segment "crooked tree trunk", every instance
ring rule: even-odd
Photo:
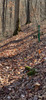
[[[18,34],[19,22],[19,1],[21,0],[15,0],[15,12],[14,21],[14,25],[15,29],[13,35],[17,35]]]

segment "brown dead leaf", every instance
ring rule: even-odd
[[[38,51],[39,55],[41,52],[40,48]]]
[[[18,75],[20,75],[20,72],[18,72]]]

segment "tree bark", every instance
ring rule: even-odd
[[[14,25],[15,29],[13,35],[17,35],[18,34],[19,22],[19,4],[20,0],[15,0],[15,10],[14,21]]]
[[[26,24],[29,23],[30,23],[30,0],[27,0],[27,9],[26,13],[27,19],[26,20]]]
[[[2,17],[2,32],[4,36],[5,28],[5,0],[3,0],[3,6]]]

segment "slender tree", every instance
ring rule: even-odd
[[[2,17],[2,32],[4,36],[5,28],[5,0],[3,0],[3,6]]]
[[[12,15],[12,5],[10,8],[10,27],[11,27]]]

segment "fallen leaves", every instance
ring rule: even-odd
[[[20,72],[18,72],[18,75],[20,75]]]
[[[37,63],[37,59],[35,59],[34,62],[35,65]]]
[[[0,82],[3,86],[4,83],[5,86],[8,82],[8,77],[7,79],[4,75],[3,79],[0,75]]]
[[[14,40],[12,37],[11,41],[14,41],[13,43],[11,42],[12,43],[6,46],[1,48],[3,49],[0,50],[0,57],[1,61],[0,62],[0,74],[1,72],[0,76],[1,76],[0,80],[2,84],[2,86],[9,85],[11,86],[9,89],[9,90],[13,90],[13,89],[15,90],[14,94],[16,94],[15,92],[17,91],[17,98],[19,93],[21,94],[21,96],[20,94],[21,98],[25,99],[25,95],[26,94],[27,97],[29,94],[29,99],[32,95],[34,96],[34,99],[36,99],[36,96],[33,95],[34,94],[35,90],[37,94],[37,91],[40,92],[39,89],[41,87],[41,83],[42,81],[44,86],[45,80],[44,80],[46,73],[45,67],[46,69],[45,63],[46,59],[45,54],[45,49],[43,45],[44,44],[40,42],[40,45],[37,41],[37,39],[33,40],[35,39],[31,39],[33,38],[31,37],[28,38],[28,35],[31,36],[30,35],[29,33],[27,36],[27,34],[23,33],[24,34],[21,34],[23,39],[21,39],[21,36],[16,39],[16,37],[14,37]],[[16,88],[16,84],[18,85],[17,89],[14,88]],[[3,57],[7,57],[7,59],[4,59]],[[9,97],[6,99],[10,99],[10,97],[6,96]],[[8,57],[14,57],[12,58],[8,59],[10,58]],[[15,42],[16,40],[17,42],[16,44]],[[12,93],[10,93],[11,95],[12,97]],[[8,40],[7,42],[9,43]],[[18,41],[19,39],[19,43]],[[12,86],[11,85],[12,82]],[[12,89],[10,88],[12,87]],[[26,93],[24,94],[22,93]],[[23,41],[20,41],[21,40]],[[6,45],[6,42],[5,43]],[[1,58],[2,57],[2,60]],[[20,92],[19,91],[20,89]]]
[[[40,48],[38,51],[39,55],[41,52]]]
[[[0,57],[11,57],[16,54],[16,49],[13,49],[9,50],[5,50],[4,52],[0,52]]]

